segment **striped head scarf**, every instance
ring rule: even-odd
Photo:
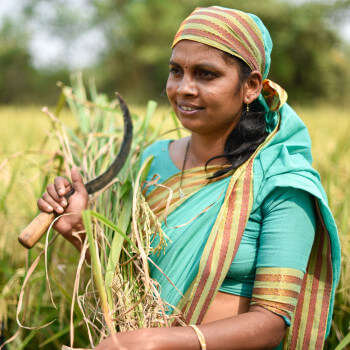
[[[197,8],[184,20],[175,36],[172,46],[172,49],[180,40],[190,40],[202,43],[228,53],[241,59],[253,70],[259,70],[264,78],[262,95],[270,111],[277,111],[287,101],[287,94],[280,86],[266,78],[268,74],[271,62],[272,41],[268,31],[262,22],[257,16],[237,10],[216,6],[205,8]]]

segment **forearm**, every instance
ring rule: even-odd
[[[249,312],[221,320],[201,325],[199,327],[205,338],[208,350],[261,349],[271,349],[275,347],[280,343],[284,336],[286,328],[284,320],[281,317],[259,307],[255,307]],[[95,349],[108,349],[112,350],[127,349],[178,350],[200,350],[200,344],[197,336],[194,330],[190,327],[169,327],[167,328],[153,328],[118,334],[117,339],[123,347],[115,347],[104,342]]]
[[[208,350],[215,349],[215,350],[271,349],[277,346],[283,338],[285,331],[285,325],[283,319],[277,316],[276,322],[271,322],[270,317],[266,317],[265,313],[258,311],[254,311],[217,321],[198,326],[204,336]],[[155,349],[159,350],[182,349],[191,350],[200,349],[200,345],[196,333],[189,327],[183,327],[175,330],[170,328],[166,329],[169,333],[164,332],[164,347]],[[176,343],[181,337],[183,344]],[[175,339],[175,331],[177,336]],[[174,336],[171,335],[174,331]],[[173,339],[172,341],[166,339]]]
[[[202,325],[201,324],[200,328],[206,340],[207,349],[230,350],[238,349],[242,350],[247,349],[271,349],[279,345],[285,335],[286,327],[284,320],[279,316],[272,313],[260,307],[252,307],[250,312],[245,313],[232,317]]]

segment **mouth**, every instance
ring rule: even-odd
[[[205,108],[189,104],[177,103],[177,105],[180,111],[185,112],[196,112],[200,110],[202,110]]]

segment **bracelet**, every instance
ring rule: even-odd
[[[205,350],[207,349],[205,339],[203,334],[199,328],[195,325],[188,325],[191,327],[195,330],[197,336],[201,346],[201,350]]]

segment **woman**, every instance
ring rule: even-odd
[[[173,42],[167,90],[169,100],[182,125],[191,132],[191,136],[178,140],[159,141],[148,148],[142,157],[153,154],[154,158],[148,178],[149,182],[157,173],[162,186],[148,187],[146,199],[162,223],[163,228],[171,241],[164,254],[152,258],[165,274],[151,268],[152,275],[160,284],[163,299],[183,312],[185,321],[192,326],[137,330],[108,337],[96,349],[265,349],[279,348],[302,349],[321,349],[330,328],[334,291],[339,279],[339,244],[335,225],[317,174],[311,167],[310,140],[305,126],[286,103],[286,93],[276,84],[265,79],[269,71],[272,43],[268,31],[256,16],[235,10],[219,7],[197,8],[182,24]],[[87,206],[87,195],[77,169],[72,169],[72,178],[75,194],[69,199],[69,208],[63,196],[72,187],[64,178],[57,178],[38,202],[39,210],[78,213],[60,219],[54,227],[79,249],[80,242],[71,234],[83,230],[80,213]],[[173,194],[170,206],[165,207],[170,188]]]

